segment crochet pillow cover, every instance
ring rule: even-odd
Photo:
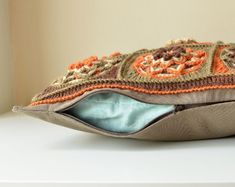
[[[171,41],[165,46],[160,48],[150,50],[144,49],[127,54],[122,54],[118,52],[100,58],[93,56],[70,65],[65,75],[57,79],[41,92],[34,97],[28,106],[15,106],[12,111],[25,113],[29,115],[52,123],[87,132],[95,133],[114,137],[153,140],[171,141],[174,140],[192,140],[225,137],[235,135],[235,44],[231,43],[227,44],[219,41],[215,43],[207,42],[200,42],[190,39]]]

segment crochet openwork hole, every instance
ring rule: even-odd
[[[136,72],[141,75],[146,76],[153,78],[171,78],[190,73],[195,71],[199,69],[204,61],[206,57],[206,52],[202,50],[194,50],[191,48],[187,48],[180,46],[176,46],[174,47],[170,47],[160,48],[154,52],[152,53],[145,54],[138,57],[137,57],[132,65]]]

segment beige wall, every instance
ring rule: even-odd
[[[11,81],[12,74],[11,72],[12,68],[10,58],[10,47],[9,26],[8,1],[6,0],[0,0],[0,113],[10,110],[10,109],[12,102],[12,79]]]
[[[235,0],[171,0],[10,0],[13,57],[15,68],[15,74],[14,83],[15,89],[14,102],[18,104],[27,104],[32,96],[43,88],[55,78],[59,75],[63,74],[68,64],[76,60],[91,55],[96,54],[100,56],[119,50],[123,52],[127,52],[141,48],[154,48],[164,44],[166,40],[181,37],[192,37],[202,41],[211,41],[222,40],[230,42],[235,42]]]

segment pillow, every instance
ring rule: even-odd
[[[15,106],[12,111],[21,112],[52,123],[87,132],[100,134],[113,137],[168,141],[179,140],[189,140],[204,139],[224,137],[235,135],[235,48],[235,44],[226,44],[222,42],[211,43],[209,42],[197,42],[191,39],[184,40],[170,41],[166,46],[159,48],[150,50],[144,49],[127,54],[116,53],[100,58],[93,56],[70,65],[65,75],[57,79],[40,93],[33,97],[32,102],[27,106]]]

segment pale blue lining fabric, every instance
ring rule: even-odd
[[[109,131],[113,132],[130,133],[135,132],[143,128],[147,125],[153,120],[165,114],[174,110],[175,106],[173,105],[166,105],[152,104],[141,102],[124,95],[113,93],[100,93],[88,97],[78,102],[75,106],[65,112],[93,126]]]

